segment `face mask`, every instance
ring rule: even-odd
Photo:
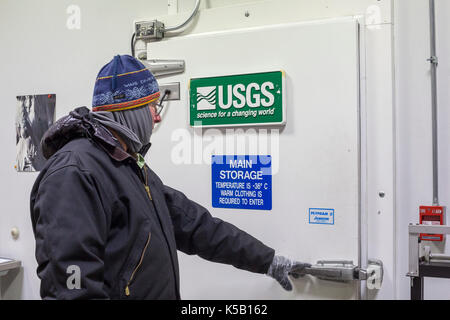
[[[144,146],[149,144],[153,126],[153,121],[150,109],[146,104],[146,106],[139,108],[121,111],[109,112],[105,111],[95,112],[92,113],[93,117],[102,124],[112,129],[120,135],[124,140],[130,152],[135,153],[139,152]]]

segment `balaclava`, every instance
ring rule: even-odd
[[[92,114],[96,120],[105,126],[117,132],[126,143],[130,152],[135,153],[140,151],[142,147],[149,143],[152,132],[153,123],[151,113],[148,104],[159,99],[160,95],[159,87],[155,78],[151,73],[143,64],[133,57],[128,55],[116,55],[114,59],[102,68],[99,73],[96,82],[94,90],[93,105]]]

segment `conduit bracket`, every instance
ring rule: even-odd
[[[432,56],[428,59],[426,60],[429,61],[431,64],[438,65],[439,61],[437,60],[439,60],[437,56]]]

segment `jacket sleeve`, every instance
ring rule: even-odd
[[[227,222],[211,216],[208,210],[193,201],[189,200],[183,193],[166,186],[164,187],[166,202],[168,206],[174,227],[177,246],[178,250],[190,255],[196,254],[205,259],[214,262],[229,264],[237,268],[257,273],[266,273],[274,257],[274,250],[235,226]]]
[[[69,165],[45,175],[43,179],[32,193],[31,198],[31,211],[36,241],[36,257],[38,264],[37,272],[41,282],[41,298],[46,299],[105,299],[109,297],[104,289],[104,251],[107,233],[107,224],[105,213],[94,181],[90,174],[73,165]]]

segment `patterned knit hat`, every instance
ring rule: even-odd
[[[128,55],[116,55],[114,59],[102,68],[98,74],[94,89],[93,104],[93,111],[118,111],[127,110],[143,106],[159,99],[160,95],[159,87],[155,78],[149,70],[139,61],[133,57]]]

